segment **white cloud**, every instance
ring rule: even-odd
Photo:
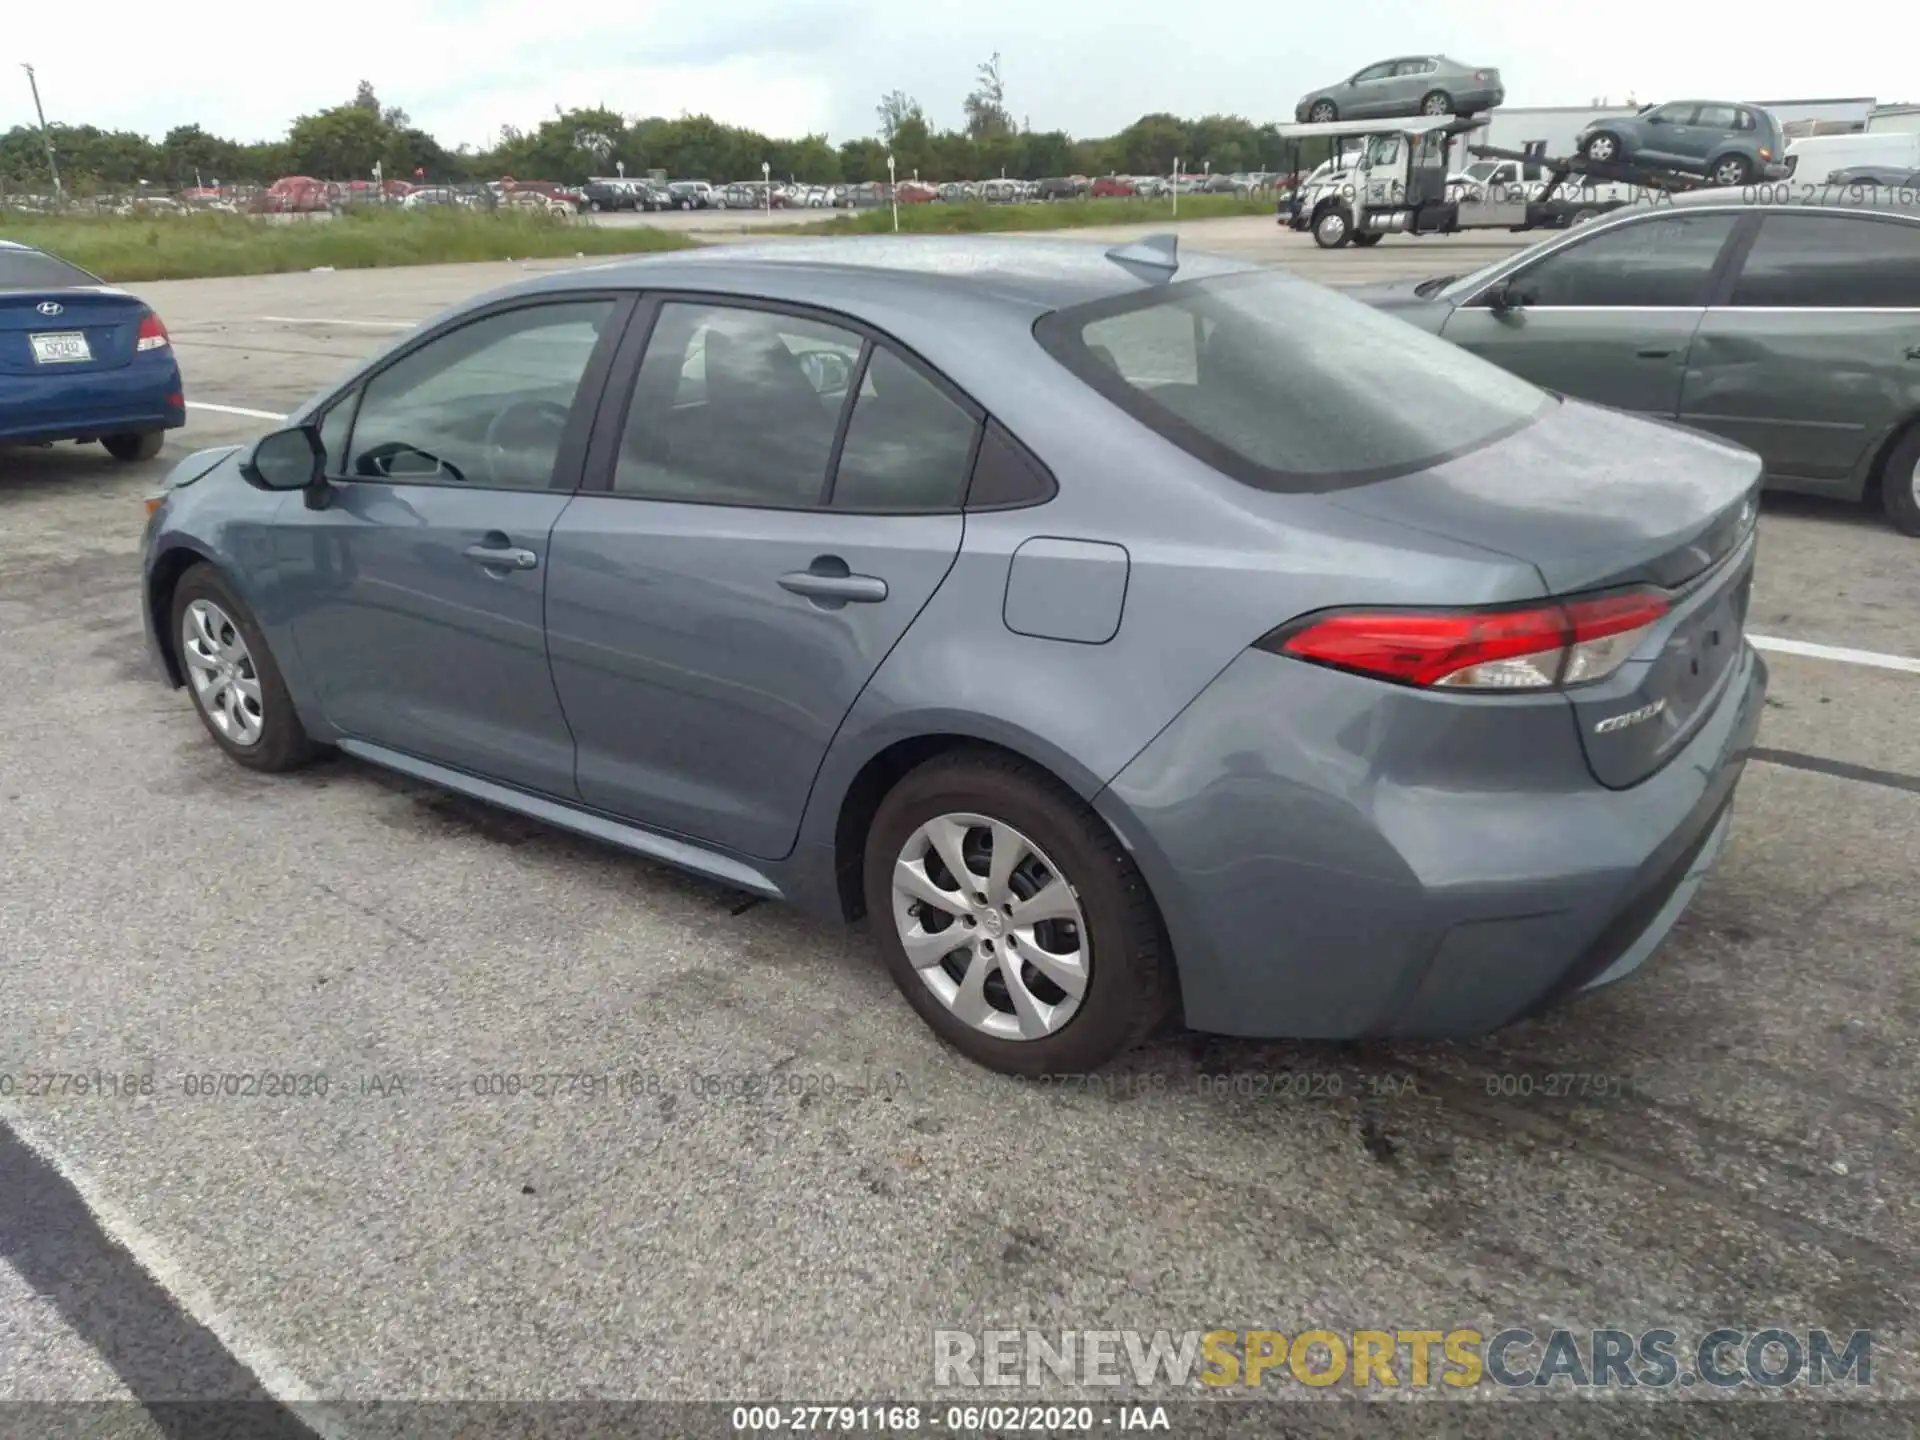
[[[630,115],[698,112],[779,135],[826,129],[838,140],[872,132],[877,97],[896,86],[918,97],[935,124],[955,125],[977,61],[1001,51],[1011,111],[1036,127],[1104,135],[1150,110],[1286,119],[1297,95],[1383,56],[1432,50],[1503,68],[1511,104],[1582,104],[1594,96],[1773,98],[1848,95],[1909,99],[1911,66],[1897,43],[1911,16],[1884,0],[1853,6],[1843,23],[1811,24],[1803,7],[1749,3],[1732,21],[1724,7],[1657,0],[1611,0],[1602,13],[1514,0],[1350,0],[1350,4],[1276,6],[1269,0],[987,0],[916,7],[889,0],[732,0],[696,6],[670,0],[575,0],[533,7],[520,0],[338,0],[279,15],[243,0],[181,0],[162,24],[134,0],[93,0],[82,37],[62,8],[13,0],[0,35],[0,129],[34,119],[20,60],[35,64],[50,119],[159,133],[184,122],[244,140],[282,134],[292,117],[347,100],[361,77],[449,145],[489,143],[502,124],[533,126],[559,106],[605,104]]]

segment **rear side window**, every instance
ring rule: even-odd
[[[1491,444],[1531,422],[1553,401],[1544,391],[1424,331],[1327,289],[1275,272],[1256,272],[1160,286],[1047,315],[1035,335],[1055,358],[1140,421],[1216,468],[1258,488],[1282,491],[1324,490],[1409,473]]]
[[[930,379],[884,346],[873,347],[843,442],[829,502],[838,510],[915,512],[958,509],[966,487],[979,429],[975,419]]]
[[[1698,107],[1694,123],[1706,128],[1725,130],[1738,128],[1741,117],[1739,112],[1732,106],[1707,104]]]
[[[97,286],[103,283],[96,277],[72,265],[39,251],[0,248],[0,290],[33,290]]]
[[[1802,214],[1765,216],[1729,301],[1736,307],[1876,308],[1920,306],[1920,225],[1865,217]]]
[[[1557,250],[1517,272],[1511,287],[1533,307],[1688,307],[1704,303],[1706,283],[1739,218],[1732,214],[1710,215],[1660,215],[1607,228]]]

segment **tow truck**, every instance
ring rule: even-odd
[[[1599,162],[1578,155],[1559,158],[1483,145],[1467,145],[1470,156],[1497,163],[1485,183],[1449,185],[1448,157],[1454,140],[1485,127],[1486,117],[1452,116],[1275,126],[1281,138],[1296,143],[1326,138],[1338,151],[1346,141],[1359,141],[1352,163],[1324,167],[1278,207],[1278,223],[1311,233],[1322,248],[1376,244],[1387,234],[1424,235],[1497,228],[1513,231],[1566,228],[1636,201],[1710,186],[1707,178],[1628,162]]]

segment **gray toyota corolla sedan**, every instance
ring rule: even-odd
[[[173,471],[145,536],[144,605],[161,663],[228,756],[260,771],[292,768],[325,746],[767,896],[870,924],[903,994],[940,1036],[984,1065],[1026,1074],[1090,1071],[1179,1010],[1193,1029],[1263,1037],[1439,1036],[1484,1031],[1635,970],[1668,932],[1722,846],[1766,670],[1744,639],[1760,465],[1745,449],[1552,395],[1411,326],[1301,279],[1144,240],[1129,246],[926,237],[730,247],[548,275],[481,298],[418,329],[250,448],[199,453]]]

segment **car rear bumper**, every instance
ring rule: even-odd
[[[1631,790],[1607,791],[1594,784],[1582,758],[1572,708],[1559,696],[1500,698],[1507,714],[1450,726],[1445,700],[1253,651],[1241,656],[1093,802],[1131,849],[1162,908],[1178,964],[1187,1023],[1197,1030],[1246,1036],[1311,1038],[1442,1037],[1483,1033],[1640,969],[1684,911],[1727,837],[1732,797],[1759,722],[1767,668],[1746,646],[1711,714],[1674,762]],[[1564,742],[1540,743],[1561,730],[1532,705],[1565,707]]]
[[[1503,87],[1464,89],[1453,97],[1455,112],[1462,114],[1471,114],[1496,107],[1504,103],[1505,93]]]
[[[0,442],[35,443],[68,440],[95,440],[106,436],[182,427],[186,420],[178,365],[142,358],[118,369],[0,376]]]

